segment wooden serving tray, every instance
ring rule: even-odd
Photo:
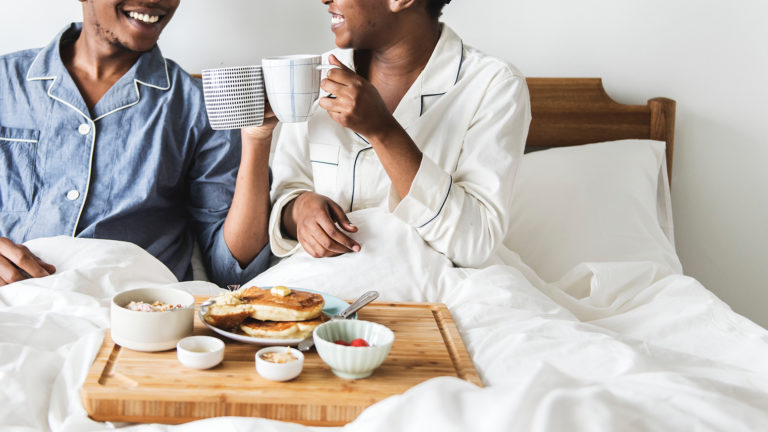
[[[254,355],[260,346],[233,341],[219,336],[203,325],[196,314],[194,334],[204,334],[222,338],[226,343],[224,362],[208,371],[185,368],[177,360],[175,350],[156,353],[139,352],[117,346],[108,333],[81,389],[82,403],[92,419],[99,421],[178,424],[210,417],[229,416],[259,417],[318,426],[340,426],[352,421],[367,407],[392,395],[399,394],[428,379],[441,376],[455,376],[481,386],[481,381],[446,305],[439,303],[372,303],[358,313],[360,319],[377,322],[388,326],[395,333],[395,340],[386,361],[367,379],[347,380],[335,376],[314,349],[306,353],[303,371],[296,379],[286,382],[273,382],[262,378],[255,370]]]

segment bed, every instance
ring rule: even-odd
[[[768,332],[733,311],[697,281],[684,275],[675,251],[669,187],[673,156],[675,102],[664,98],[650,99],[646,105],[621,105],[608,98],[599,79],[530,78],[533,120],[527,146],[527,153],[515,180],[515,210],[502,260],[482,269],[455,268],[445,257],[419,245],[420,238],[382,211],[371,209],[349,215],[359,228],[359,242],[378,245],[360,253],[319,261],[301,253],[285,259],[249,283],[263,285],[281,284],[321,290],[343,298],[354,298],[364,289],[377,288],[385,301],[436,302],[446,303],[484,384],[483,388],[451,376],[432,379],[372,406],[342,429],[353,431],[414,431],[729,430],[766,430],[768,426]],[[88,418],[78,392],[109,326],[108,300],[117,292],[136,287],[173,286],[205,297],[222,291],[206,281],[178,282],[166,267],[137,247],[123,242],[59,237],[31,241],[26,246],[59,269],[53,276],[0,287],[0,422],[3,430],[90,431],[117,428],[154,431],[240,430],[299,431],[323,429],[259,418],[219,417],[173,426],[98,423]]]

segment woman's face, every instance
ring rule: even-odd
[[[389,22],[392,18],[392,14],[388,7],[388,0],[320,0],[326,5],[331,16],[331,28],[336,38],[336,45],[341,48],[366,49],[375,49],[386,39]]]
[[[80,0],[83,4],[83,12],[84,26],[94,26],[98,37],[112,45],[134,52],[143,52],[151,50],[155,45],[161,33],[172,17],[179,5],[180,0]]]

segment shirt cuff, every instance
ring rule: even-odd
[[[416,228],[422,228],[427,226],[439,216],[447,200],[453,185],[452,177],[425,155],[423,155],[420,166],[413,180],[409,191],[405,198],[400,200],[392,185],[390,189],[389,198],[389,209],[391,213],[408,224]]]
[[[211,256],[211,269],[209,277],[213,282],[220,286],[224,286],[236,284],[242,284],[250,280],[267,269],[270,262],[270,247],[268,243],[251,262],[243,269],[240,264],[233,256],[227,245],[223,235],[223,228],[217,234],[218,239],[214,243],[210,252]]]
[[[292,191],[281,197],[274,203],[270,217],[269,228],[270,243],[272,252],[275,256],[282,258],[292,255],[299,250],[301,246],[299,242],[293,239],[287,238],[282,231],[282,218],[283,208],[302,193],[312,191],[305,189],[301,189]]]

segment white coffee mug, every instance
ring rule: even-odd
[[[263,74],[261,66],[243,66],[209,69],[203,70],[202,75],[205,104],[211,126],[214,130],[237,129],[249,126],[259,126],[263,124],[265,103]]]
[[[321,70],[317,68],[323,63],[320,55],[291,55],[277,57],[263,58],[262,64],[267,96],[272,110],[280,121],[289,123],[306,121],[311,113],[312,108],[320,93]]]

